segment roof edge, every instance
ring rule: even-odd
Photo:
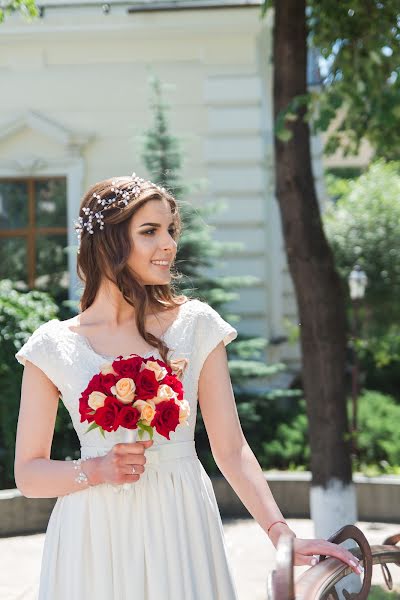
[[[261,0],[191,0],[189,1],[173,0],[165,1],[150,1],[143,3],[130,6],[127,10],[128,14],[141,12],[170,11],[204,10],[213,9],[225,9],[238,8],[261,7]]]
[[[131,2],[126,0],[96,1],[85,1],[85,0],[73,2],[62,1],[57,3],[44,1],[38,3],[39,10],[42,12],[47,9],[94,8],[99,7],[103,9],[103,12],[109,12],[116,7],[127,7],[127,13],[134,13],[162,11],[183,11],[192,10],[223,9],[260,7],[263,0],[163,0],[144,0],[141,2]]]

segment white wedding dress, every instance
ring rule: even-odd
[[[226,345],[237,337],[237,331],[206,303],[193,299],[182,305],[175,320],[162,337],[170,349],[169,359],[187,358],[189,362],[183,377],[184,396],[190,404],[189,426],[178,426],[168,440],[155,432],[153,446],[145,451],[147,462],[139,481],[121,489],[108,484],[93,486],[57,498],[46,532],[40,578],[39,600],[237,600],[231,569],[228,561],[221,519],[211,481],[196,454],[194,440],[199,375],[206,357],[222,339]],[[86,338],[70,330],[65,322],[53,319],[38,328],[15,356],[23,365],[27,359],[39,367],[57,387],[68,411],[80,441],[82,456],[98,456],[106,454],[114,444],[123,441],[123,431],[105,432],[105,440],[97,429],[85,434],[88,423],[80,423],[78,401],[81,393],[101,365],[114,357],[96,354]],[[155,349],[144,356],[162,358]]]

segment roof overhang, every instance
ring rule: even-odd
[[[175,11],[201,10],[218,9],[231,9],[255,7],[259,8],[261,5],[261,0],[188,0],[184,1],[180,0],[170,0],[168,1],[148,1],[131,5],[127,11],[129,13],[148,12]]]
[[[105,12],[112,11],[113,8],[121,8],[126,7],[128,13],[150,12],[163,11],[177,11],[219,9],[227,9],[257,7],[261,6],[262,0],[145,0],[137,2],[132,2],[125,0],[111,0],[107,1],[89,0],[72,0],[68,1],[52,0],[45,0],[37,3],[42,15],[46,9],[85,8],[99,7]]]

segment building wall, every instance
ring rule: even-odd
[[[242,243],[242,249],[227,252],[222,262],[209,270],[214,275],[252,275],[257,279],[251,287],[241,290],[239,299],[227,307],[241,316],[237,330],[270,338],[285,334],[284,318],[296,319],[296,308],[283,250],[279,214],[274,194],[273,170],[271,37],[269,20],[260,21],[258,7],[217,10],[177,11],[128,15],[125,6],[114,5],[109,15],[102,14],[99,6],[46,9],[44,18],[28,25],[17,17],[10,18],[2,27],[0,43],[0,73],[2,84],[0,135],[0,175],[67,174],[69,187],[69,244],[76,244],[72,221],[76,218],[81,195],[94,182],[113,175],[137,173],[147,175],[140,158],[141,135],[152,121],[149,103],[148,75],[151,70],[170,86],[166,99],[171,103],[170,122],[172,133],[183,137],[185,159],[184,174],[187,180],[203,182],[201,188],[188,199],[199,207],[210,200],[224,199],[228,209],[208,219],[217,240]],[[297,362],[298,347],[282,346],[268,353],[270,359],[288,358]],[[71,297],[76,297],[75,257],[70,255]]]

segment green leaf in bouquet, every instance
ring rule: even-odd
[[[138,426],[139,430],[138,435],[140,440],[142,440],[144,432],[145,432],[146,430],[149,435],[151,440],[153,439],[153,428],[141,422],[138,422]]]
[[[100,425],[95,422],[91,422],[93,423],[90,425],[85,433],[87,433],[96,428],[98,428],[102,429]],[[104,435],[104,432],[103,433]]]

